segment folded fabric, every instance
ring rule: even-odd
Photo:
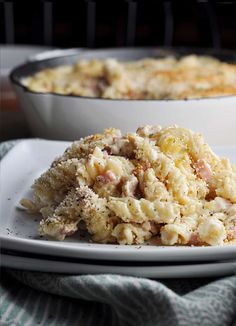
[[[4,269],[1,274],[0,301],[0,325],[30,326],[35,325],[109,325],[117,325],[151,326],[155,325],[168,326],[182,325],[221,326],[236,325],[236,276],[229,277],[216,280],[210,279],[154,280],[141,278],[107,274],[108,275],[66,275],[32,272],[8,269]],[[0,158],[4,155],[16,142],[6,142],[0,145]]]
[[[186,288],[191,289],[204,282],[199,280],[174,280],[163,282],[141,278],[116,275],[65,275],[30,272],[10,270],[4,273],[4,279],[1,291],[1,300],[0,309],[2,325],[66,325],[120,325],[149,326],[158,325],[165,326],[184,325],[219,326],[232,324],[236,314],[236,276],[215,281],[186,293]],[[20,282],[11,281],[12,277]],[[176,292],[170,288],[175,288]]]

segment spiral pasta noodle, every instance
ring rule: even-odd
[[[92,135],[75,142],[58,158],[54,160],[50,168],[39,177],[32,186],[33,200],[22,199],[21,204],[31,213],[40,213],[42,217],[39,228],[39,232],[42,236],[62,240],[71,235],[81,228],[85,228],[90,235],[93,241],[102,243],[141,244],[154,237],[164,245],[187,245],[191,246],[220,245],[236,242],[236,167],[232,166],[228,159],[218,157],[204,141],[201,135],[177,126],[162,128],[158,126],[145,126],[138,128],[137,133],[128,133],[122,136],[121,132],[116,129],[106,129],[103,134]]]

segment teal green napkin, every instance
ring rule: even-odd
[[[46,273],[40,273],[8,269],[3,269],[1,273],[0,300],[0,325],[18,326],[51,325],[59,326],[64,325],[77,325],[81,326],[88,325],[121,326],[119,325],[146,326],[160,325],[165,326],[229,326],[236,326],[236,276],[219,279],[195,279],[155,280],[117,275],[66,275]],[[16,142],[5,142],[0,145],[0,158],[4,155]]]

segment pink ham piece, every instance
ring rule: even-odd
[[[190,238],[188,244],[189,245],[193,246],[197,246],[200,245],[201,241],[200,243],[199,235],[194,233],[193,233]]]
[[[108,170],[102,174],[97,176],[96,179],[99,183],[100,182],[104,184],[108,184],[106,183],[112,182],[116,180],[116,176],[115,175],[111,170]]]
[[[207,182],[209,182],[212,176],[212,172],[209,164],[203,159],[198,159],[194,164],[195,172],[196,170],[197,175],[203,179]]]

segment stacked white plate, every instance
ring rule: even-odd
[[[127,246],[91,243],[84,234],[78,233],[62,242],[54,241],[48,241],[39,237],[37,231],[40,217],[30,215],[20,208],[19,202],[22,197],[31,197],[30,188],[35,178],[48,168],[53,159],[62,153],[69,143],[65,142],[39,140],[35,139],[20,142],[7,154],[1,162],[0,172],[1,176],[0,180],[1,194],[0,199],[1,221],[0,228],[1,250],[1,266],[36,271],[76,274],[82,274],[113,273],[155,278],[170,278],[215,276],[232,275],[236,273],[236,245],[212,247],[167,247],[150,245],[134,246]],[[214,148],[219,155],[229,157],[233,163],[236,163],[236,147]]]

